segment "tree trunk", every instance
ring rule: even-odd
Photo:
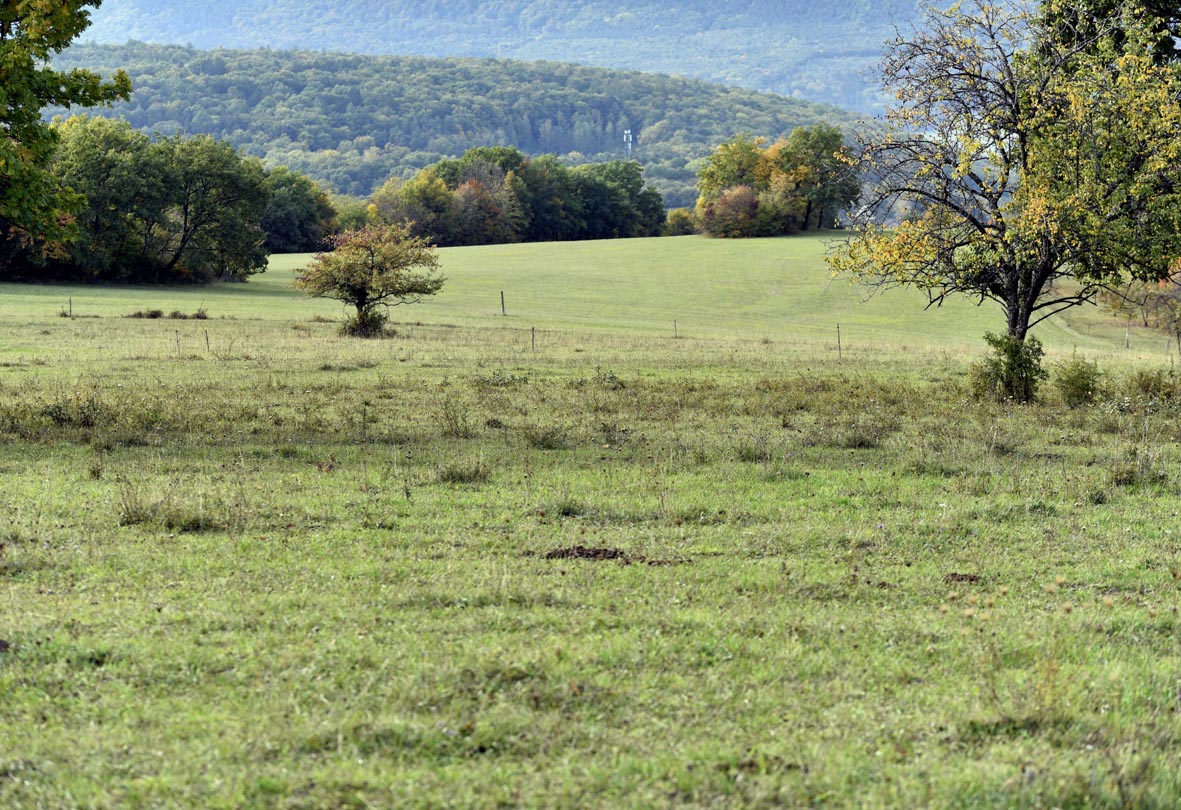
[[[1007,334],[1018,341],[1024,342],[1029,328],[1029,314],[1024,311],[1024,307],[1019,304],[1008,308],[1007,317]]]

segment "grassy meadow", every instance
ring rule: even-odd
[[[925,312],[923,297],[902,291],[871,298],[823,268],[823,237],[727,242],[690,238],[442,250],[448,282],[436,300],[392,311],[399,335],[373,342],[337,337],[340,304],[303,298],[289,286],[300,257],[281,257],[248,284],[199,289],[0,285],[0,807],[13,807],[1177,807],[1181,790],[1180,390],[1166,338],[1082,309],[1038,327],[1052,374],[1079,356],[1099,363],[1102,391],[1093,405],[1068,409],[1051,376],[1040,404],[1024,407],[972,400],[967,375],[1001,316],[965,300]]]

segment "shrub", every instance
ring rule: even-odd
[[[339,331],[344,336],[367,338],[391,337],[397,332],[387,326],[388,317],[384,313],[374,310],[364,310],[356,313],[345,320]]]
[[[417,302],[438,292],[446,279],[437,274],[438,260],[434,247],[428,240],[409,234],[409,225],[365,227],[355,231],[348,231],[329,238],[333,251],[315,255],[310,263],[298,272],[294,284],[309,296],[335,299],[355,307],[356,313],[342,328],[342,334],[359,337],[380,337],[386,335],[386,317],[377,307]]]
[[[1167,370],[1153,369],[1138,369],[1129,376],[1126,383],[1129,396],[1162,401],[1172,400],[1178,396],[1178,380],[1176,374],[1172,369]]]
[[[52,421],[57,427],[93,428],[112,419],[114,412],[107,404],[98,390],[93,389],[86,391],[78,391],[62,394],[42,407],[41,413]]]
[[[992,349],[992,354],[971,368],[969,382],[972,393],[978,399],[1012,400],[1023,403],[1035,401],[1038,386],[1048,375],[1040,363],[1044,352],[1040,341],[1034,337],[1019,340],[1009,335],[999,335],[988,333],[983,337]]]
[[[755,234],[758,221],[759,197],[750,186],[741,185],[726,189],[717,198],[706,203],[700,210],[700,225],[705,234],[713,237],[734,238],[749,237]]]
[[[1096,362],[1073,356],[1071,359],[1058,365],[1054,375],[1053,384],[1059,391],[1066,406],[1072,409],[1093,404],[1099,396],[1100,390],[1099,380],[1102,375]]]
[[[676,208],[668,212],[665,228],[665,234],[671,236],[690,235],[697,232],[696,218],[692,210],[687,208]]]

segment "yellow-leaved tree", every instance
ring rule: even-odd
[[[1181,77],[1177,63],[1155,57],[1160,30],[1122,3],[1112,13],[1089,18],[1086,34],[1064,37],[1060,19],[1052,26],[1041,11],[1019,2],[989,3],[976,1],[928,12],[920,28],[891,42],[882,63],[883,83],[896,100],[880,126],[863,134],[853,160],[871,181],[849,238],[829,260],[835,270],[878,287],[911,286],[924,290],[933,306],[956,294],[998,303],[1006,320],[1005,334],[987,336],[999,357],[998,393],[1021,400],[1033,398],[1040,375],[1041,348],[1029,329],[1063,309],[1093,301],[1102,289],[1130,278],[1151,281],[1169,277],[1173,260],[1181,254],[1181,108]]]

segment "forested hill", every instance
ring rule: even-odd
[[[508,145],[530,154],[556,154],[573,164],[626,158],[625,131],[633,133],[633,157],[644,165],[646,178],[664,194],[668,205],[692,205],[697,164],[715,145],[739,132],[775,137],[823,120],[836,125],[848,124],[851,116],[838,109],[778,96],[673,77],[542,62],[353,55],[267,50],[197,50],[185,47],[134,43],[118,46],[76,45],[55,59],[55,67],[87,67],[106,72],[123,67],[135,86],[130,102],[92,113],[124,117],[137,128],[162,133],[212,134],[270,162],[300,171],[346,194],[366,195],[390,176],[402,176],[476,146]]]
[[[188,0],[103,0],[83,41],[122,43],[130,39],[211,48],[295,48],[344,52],[540,59],[682,75],[821,101],[860,111],[875,111],[880,100],[874,80],[865,73],[874,65],[894,27],[913,18],[922,0],[850,0],[838,3],[818,3],[813,0],[597,0],[575,3],[564,0],[442,0],[426,3],[409,0],[207,0],[197,5]]]

